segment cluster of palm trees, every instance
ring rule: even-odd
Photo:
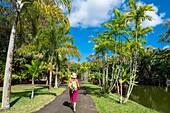
[[[4,81],[3,86],[2,105],[2,109],[10,108],[10,100],[11,82],[12,76],[19,75],[20,79],[26,76],[31,75],[32,79],[33,88],[31,97],[33,98],[34,94],[34,80],[40,75],[44,73],[48,74],[49,70],[49,91],[52,87],[52,76],[55,71],[55,87],[58,87],[57,79],[57,75],[62,72],[59,72],[59,68],[64,64],[67,65],[66,61],[69,62],[68,55],[76,56],[80,60],[80,54],[77,48],[74,44],[74,38],[69,35],[70,24],[68,19],[60,7],[61,5],[67,9],[68,13],[72,12],[71,11],[71,1],[69,0],[11,0],[7,0],[3,3],[11,4],[7,7],[4,5],[1,6],[1,15],[2,13],[1,19],[4,19],[6,21],[1,21],[2,24],[1,29],[3,29],[6,34],[2,34],[0,38],[4,41],[5,45],[9,42],[5,66],[0,66],[5,70]],[[20,68],[18,71],[13,71],[14,75],[12,73],[12,68],[14,62],[14,69]],[[67,72],[63,74],[69,74],[70,72],[67,68]],[[3,65],[5,60],[0,60]],[[5,17],[9,16],[7,21]],[[6,39],[9,35],[11,36]]]
[[[102,71],[102,79],[103,91],[105,92],[109,92],[116,86],[118,90],[119,98],[120,103],[126,103],[128,99],[136,82],[135,81],[137,77],[138,63],[139,56],[142,49],[144,49],[142,45],[145,41],[142,38],[149,32],[153,30],[153,28],[151,27],[142,27],[142,21],[149,20],[151,20],[151,17],[144,12],[150,11],[154,11],[154,8],[150,5],[143,5],[139,6],[136,2],[135,0],[129,0],[128,4],[129,6],[129,10],[124,13],[117,9],[114,9],[114,13],[115,17],[109,22],[102,25],[110,29],[103,32],[105,33],[98,34],[98,37],[94,37],[94,40],[93,40],[96,44],[94,47],[97,53],[101,53],[102,55],[103,70]],[[123,99],[122,101],[123,89],[123,84],[124,86],[126,82],[128,85],[128,89],[126,97],[123,102]],[[111,62],[112,68],[111,78],[110,80],[111,85],[109,89],[108,80],[109,70],[108,72],[109,66]]]
[[[102,33],[98,33],[97,37],[92,36],[91,41],[95,43],[93,48],[97,51],[88,57],[88,62],[82,64],[87,67],[82,67],[82,71],[83,70],[88,73],[83,75],[87,80],[87,76],[89,74],[88,79],[95,84],[100,84],[103,93],[108,93],[115,89],[119,96],[119,103],[126,103],[133,89],[136,84],[138,80],[141,84],[144,78],[149,76],[149,81],[158,75],[157,80],[161,82],[166,81],[165,76],[169,74],[169,72],[161,70],[158,70],[158,68],[165,66],[164,70],[168,70],[170,62],[169,61],[169,55],[168,50],[161,50],[161,54],[159,56],[160,51],[155,49],[152,53],[151,49],[143,47],[146,42],[145,38],[149,32],[153,31],[153,28],[149,26],[143,27],[142,22],[146,20],[152,21],[152,18],[145,12],[150,11],[154,11],[153,6],[145,4],[143,5],[138,5],[135,0],[129,0],[128,5],[130,9],[122,13],[119,9],[114,9],[114,18],[108,22],[103,24],[103,26],[110,30],[106,30]],[[162,35],[161,41],[168,41],[168,37],[167,33]],[[146,59],[146,56],[150,56],[149,57],[152,63]],[[143,71],[147,71],[153,74],[142,73]],[[122,96],[123,94],[127,94],[123,100]],[[152,66],[152,71],[147,68]],[[148,66],[144,65],[143,62],[147,63]],[[166,53],[163,56],[163,51]],[[158,66],[157,64],[161,65],[163,66]],[[154,82],[150,83],[153,85]],[[146,60],[149,62],[144,62]],[[147,52],[150,51],[150,53]]]

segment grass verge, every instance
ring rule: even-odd
[[[150,109],[139,104],[133,101],[129,100],[124,104],[120,104],[118,101],[118,95],[114,94],[101,94],[100,91],[100,87],[91,84],[86,82],[86,84],[84,81],[84,84],[88,92],[91,96],[95,103],[100,113],[158,113],[157,111]]]
[[[15,85],[11,87],[11,93],[10,106],[11,106],[10,110],[3,111],[3,113],[28,113],[39,110],[41,108],[45,105],[52,101],[55,97],[61,94],[66,88],[66,86],[61,86],[57,89],[54,89],[54,88],[50,91],[48,91],[48,86],[42,85],[35,85],[35,90],[34,97],[33,99],[29,98],[31,97],[31,93],[32,85]],[[2,86],[0,89],[0,105],[1,107],[2,99]]]

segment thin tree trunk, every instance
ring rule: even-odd
[[[132,91],[134,83],[133,82],[135,79],[136,71],[137,63],[136,59],[136,55],[134,57],[134,62],[129,64],[132,64],[132,70],[130,70],[131,75],[130,76],[130,83],[127,93],[126,97],[123,103],[126,103]],[[134,53],[136,54],[136,52]],[[131,60],[131,62],[132,62],[132,61]]]
[[[103,70],[102,79],[102,83],[104,94],[105,92],[105,68],[103,66]]]
[[[101,82],[100,78],[98,78],[99,84],[99,86],[101,86]]]
[[[58,66],[57,65],[56,70],[55,83],[55,87],[53,88],[58,88]]]
[[[53,66],[53,52],[50,58],[50,70],[49,83],[49,90],[53,89],[52,88],[52,78]]]
[[[130,95],[130,92],[132,84],[132,76],[130,76],[130,82],[126,96],[126,97],[123,103],[126,103]],[[130,60],[130,74],[132,74],[132,68],[131,70],[132,60]]]
[[[137,48],[138,50],[137,44],[136,44],[134,54],[134,63],[132,63],[132,69],[133,67],[132,72],[132,73],[130,77],[130,84],[128,90],[128,92],[126,98],[123,103],[126,103],[133,89],[133,88],[135,81],[136,74],[138,62],[137,64],[138,52]],[[136,35],[135,37],[136,39],[136,43],[138,41],[138,34],[137,30],[138,26],[137,23],[135,27],[136,31]]]
[[[100,75],[98,76],[99,86],[101,86],[101,82]],[[100,70],[97,72],[100,73]]]
[[[59,65],[58,61],[59,63],[58,55],[57,53],[56,58],[56,73],[55,80],[55,84],[54,88],[58,88],[58,73]]]
[[[108,93],[108,73],[109,69],[108,71],[109,67],[109,63],[107,61],[107,65],[106,74],[106,89]]]
[[[18,13],[19,12],[15,11],[15,18],[13,22],[12,30],[11,31],[9,44],[8,49],[6,64],[5,70],[4,83],[3,87],[2,102],[2,109],[6,109],[10,108],[10,99],[11,87],[11,83],[12,67],[13,59],[14,43],[16,33],[16,29],[18,20]]]
[[[55,84],[54,88],[58,88],[58,72],[56,72],[55,80]],[[58,70],[57,68],[56,71]]]
[[[116,83],[116,79],[114,82],[115,77],[114,74],[115,73],[113,72],[118,73],[116,72],[115,71],[116,57],[115,59],[117,52],[117,46],[115,44],[114,49],[115,55],[114,56],[112,68],[112,74],[110,75],[112,75],[110,87],[109,91],[110,93],[113,89]],[[115,35],[115,42],[116,40],[116,36],[118,35]]]
[[[105,88],[107,92],[109,91],[108,88],[108,72],[109,74],[108,70],[109,72],[109,67],[108,56],[108,52],[107,50],[107,54],[106,59],[107,61],[106,64],[107,62],[106,67],[106,74],[105,78],[106,76],[105,83]]]
[[[117,90],[118,95],[120,96],[120,94],[119,89],[120,91],[119,84],[119,79],[118,81],[120,73],[121,70],[119,66],[118,72],[116,78]]]
[[[102,72],[103,70],[102,79],[102,83],[104,94],[105,92],[105,55],[106,54],[102,53],[102,58],[103,56],[102,61],[103,67]]]
[[[46,85],[48,85],[48,74],[46,77]]]
[[[34,98],[34,76],[32,76],[32,93],[31,98]]]
[[[111,77],[111,81],[109,91],[110,93],[113,89],[114,87],[115,82],[114,84],[114,72],[115,70],[114,65],[115,65],[113,61],[112,70]]]
[[[120,86],[120,102],[122,105],[122,69],[121,67],[120,78],[120,82],[119,80]]]
[[[123,71],[122,73],[123,69],[123,66],[122,68],[123,64],[123,59],[122,54],[121,52],[120,54],[120,70],[121,70],[119,75],[120,79],[119,78],[120,88],[120,92],[119,101],[122,105],[122,89],[123,91],[122,86],[122,77]],[[120,44],[120,48],[122,53],[122,39],[119,34],[119,40],[121,43]]]

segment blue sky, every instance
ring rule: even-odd
[[[93,47],[93,43],[88,43],[89,39],[90,39],[89,36],[92,35],[96,36],[97,32],[101,32],[105,29],[100,25],[103,23],[109,21],[110,18],[114,15],[111,13],[114,8],[118,8],[125,9],[127,8],[127,1],[129,0],[76,0],[74,1],[73,2],[73,10],[69,16],[68,16],[70,20],[71,25],[70,34],[74,37],[75,41],[75,44],[78,48],[82,56],[82,58],[80,62],[86,61],[86,57],[90,54],[96,52],[91,48]],[[155,48],[163,48],[170,45],[161,43],[158,43],[158,39],[159,39],[158,35],[163,32],[163,30],[162,23],[168,18],[170,18],[170,12],[169,7],[170,1],[168,0],[138,0],[136,1],[140,4],[150,4],[155,7],[155,12],[149,12],[147,13],[153,17],[153,21],[149,22],[147,21],[142,24],[147,25],[149,25],[154,27],[154,32],[149,34],[146,38],[147,42],[146,46],[150,45],[154,47]]]

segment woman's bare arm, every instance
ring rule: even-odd
[[[70,88],[70,80],[68,83],[68,88]]]
[[[79,90],[80,88],[80,86],[78,80],[77,81],[77,86]]]

